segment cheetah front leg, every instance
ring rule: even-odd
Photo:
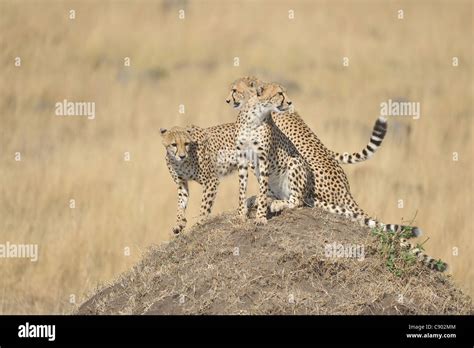
[[[217,179],[207,182],[203,190],[201,206],[199,223],[207,217],[211,212],[212,207],[217,193],[217,189],[219,182]]]
[[[239,157],[238,173],[239,177],[239,201],[238,214],[240,218],[244,221],[247,219],[248,209],[247,205],[246,194],[248,182],[248,166],[247,161],[244,157],[242,152]]]
[[[260,153],[258,156],[258,164],[256,172],[257,174],[259,186],[259,193],[257,199],[258,204],[257,209],[255,223],[258,225],[265,225],[267,222],[267,217],[268,204],[267,197],[269,182],[269,169],[268,158],[264,154]]]
[[[188,182],[180,179],[177,181],[178,185],[178,189],[177,210],[176,225],[172,228],[172,232],[176,235],[182,231],[186,225],[187,219],[186,221],[185,213],[189,196],[188,186]]]
[[[255,208],[256,208],[257,202],[257,197],[258,196],[254,195],[246,199],[246,205],[248,210]],[[275,194],[272,190],[272,186],[269,186],[268,190],[267,201],[267,205],[269,206],[273,200],[277,199],[276,195]],[[252,170],[255,176],[257,174],[254,166],[251,161],[250,163],[249,161],[249,166]]]

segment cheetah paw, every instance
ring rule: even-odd
[[[206,222],[208,218],[208,216],[201,216],[197,222],[195,224],[196,227],[203,226]]]
[[[248,210],[246,206],[244,206],[240,208],[238,212],[239,219],[243,222],[246,222],[248,218]]]
[[[184,229],[184,225],[177,225],[172,228],[172,234],[175,236],[179,235],[182,231]]]
[[[240,214],[239,219],[241,223],[246,223],[248,220],[248,216],[246,215],[241,215]]]
[[[288,206],[284,203],[286,202],[278,201],[272,201],[270,205],[270,210],[272,213],[276,213],[281,211]]]
[[[266,217],[257,217],[255,220],[255,224],[258,226],[262,226],[267,224],[267,220]]]

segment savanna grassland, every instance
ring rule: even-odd
[[[70,313],[83,298],[101,283],[108,282],[138,261],[147,246],[165,241],[175,218],[176,191],[165,164],[158,128],[192,123],[204,127],[235,120],[237,113],[224,102],[231,80],[250,74],[285,85],[296,109],[327,146],[336,151],[358,151],[367,143],[374,122],[380,112],[380,104],[388,99],[420,102],[421,118],[390,117],[388,134],[380,150],[368,162],[345,166],[355,198],[366,212],[386,222],[397,223],[414,219],[425,232],[420,242],[429,237],[424,249],[449,263],[454,280],[469,294],[474,295],[472,191],[473,69],[473,4],[468,1],[134,1],[0,1],[0,243],[38,243],[39,261],[0,258],[0,313]],[[55,104],[64,100],[96,102],[96,117],[92,120],[78,116],[55,116]],[[213,214],[237,208],[237,176],[231,176],[222,182]],[[188,223],[195,223],[200,201],[200,186],[192,184]],[[180,9],[185,9],[185,19],[178,19]],[[398,19],[398,9],[404,10],[404,19]],[[15,66],[15,57],[21,57],[21,66]],[[349,57],[349,66],[343,66],[343,57]],[[179,105],[185,105],[185,114],[179,113]],[[124,161],[124,152],[130,153],[130,161]],[[75,19],[69,19],[71,9],[75,9]],[[130,57],[130,66],[124,66],[125,57]],[[453,66],[453,57],[458,57],[459,66]],[[16,152],[21,152],[21,161],[15,161]],[[75,209],[70,208],[70,199],[75,199]],[[289,10],[294,10],[294,19],[289,19]],[[239,66],[234,66],[235,57],[239,57]]]

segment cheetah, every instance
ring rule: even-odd
[[[350,154],[348,152],[340,153],[327,149],[299,115],[290,109],[281,113],[272,112],[273,121],[276,125],[291,141],[302,154],[304,158],[305,152],[308,147],[324,148],[328,152],[337,160],[339,164],[352,164],[361,162],[370,159],[380,147],[387,132],[387,119],[381,115],[375,122],[369,142],[361,151]],[[234,109],[239,109],[243,106],[245,99],[252,95],[256,94],[255,87],[259,84],[264,82],[253,76],[247,76],[238,79],[233,82],[230,87],[230,91],[226,101],[229,105],[230,103]],[[291,117],[291,122],[287,121]]]
[[[278,211],[284,208],[295,208],[304,204],[317,206],[332,213],[343,215],[371,228],[377,227],[384,231],[411,233],[410,237],[420,236],[421,232],[419,228],[412,226],[385,224],[369,217],[360,209],[350,193],[347,179],[344,172],[330,151],[325,151],[324,155],[307,162],[299,153],[294,145],[275,124],[270,112],[284,112],[292,103],[288,98],[285,91],[280,85],[272,83],[257,86],[257,94],[248,98],[238,115],[237,120],[238,126],[236,144],[238,162],[239,184],[239,216],[245,220],[247,214],[246,195],[249,163],[251,163],[259,184],[259,191],[257,199],[257,210],[255,222],[259,225],[266,223],[268,190],[277,199],[271,203],[270,211]],[[432,269],[447,270],[447,264],[437,262],[432,258],[424,253],[416,246],[408,242],[406,238],[401,238],[400,242],[401,248],[408,248],[421,261]]]
[[[204,129],[195,126],[187,127],[174,127],[170,129],[162,128],[160,130],[163,144],[166,150],[166,163],[172,178],[178,187],[177,212],[176,225],[171,229],[175,236],[185,228],[187,221],[185,215],[189,194],[188,181],[195,181],[203,186],[202,200],[199,218],[201,220],[208,216],[211,211],[216,195],[220,177],[227,175],[236,170],[236,160],[234,159],[235,127],[232,123]]]

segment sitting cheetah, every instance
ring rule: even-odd
[[[262,84],[257,87],[257,94],[248,99],[239,114],[237,120],[238,128],[236,142],[239,176],[239,215],[246,220],[247,208],[245,197],[247,186],[249,161],[251,163],[259,183],[259,191],[257,199],[257,207],[256,224],[266,224],[267,202],[267,194],[269,190],[277,200],[271,203],[277,205],[276,211],[283,207],[294,208],[304,204],[315,205],[333,213],[337,213],[356,220],[369,227],[378,227],[384,231],[402,232],[406,231],[411,232],[412,236],[419,236],[420,230],[416,227],[383,224],[367,216],[357,205],[350,193],[345,175],[332,155],[328,152],[325,157],[318,158],[324,165],[318,168],[319,172],[312,171],[312,167],[300,155],[293,144],[280,130],[275,124],[270,112],[283,112],[292,104],[282,87],[276,84]],[[436,261],[424,253],[416,246],[408,242],[406,238],[401,238],[400,245],[404,248],[408,248],[421,261],[431,268],[442,270],[447,269],[447,265]],[[328,199],[332,199],[334,191],[343,196],[338,202],[343,202],[341,206]],[[323,183],[320,189],[316,186],[319,182]]]
[[[271,211],[278,211],[286,207],[292,208],[301,206],[305,203],[311,206],[314,189],[314,178],[311,169],[300,156],[295,147],[274,123],[270,115],[271,111],[280,112],[286,110],[291,103],[286,97],[284,92],[281,88],[275,94],[270,86],[264,89],[267,94],[251,96],[238,114],[236,143],[239,177],[239,215],[245,219],[247,215],[246,195],[248,176],[248,166],[253,167],[259,186],[257,202],[256,224],[265,224],[267,212],[267,199],[269,191],[276,200],[272,202]]]
[[[361,162],[371,158],[381,145],[387,130],[387,119],[381,116],[376,120],[369,143],[363,150],[350,154],[346,152],[342,153],[333,152],[325,147],[314,133],[297,113],[291,110],[279,113],[272,113],[273,120],[276,125],[290,140],[305,158],[308,147],[319,149],[323,148],[337,160],[341,164],[349,164]],[[232,105],[235,109],[239,109],[243,106],[246,99],[251,96],[256,94],[256,85],[264,82],[254,77],[244,77],[234,81],[231,85],[229,94],[226,100],[227,103]],[[287,120],[291,117],[291,123]]]

